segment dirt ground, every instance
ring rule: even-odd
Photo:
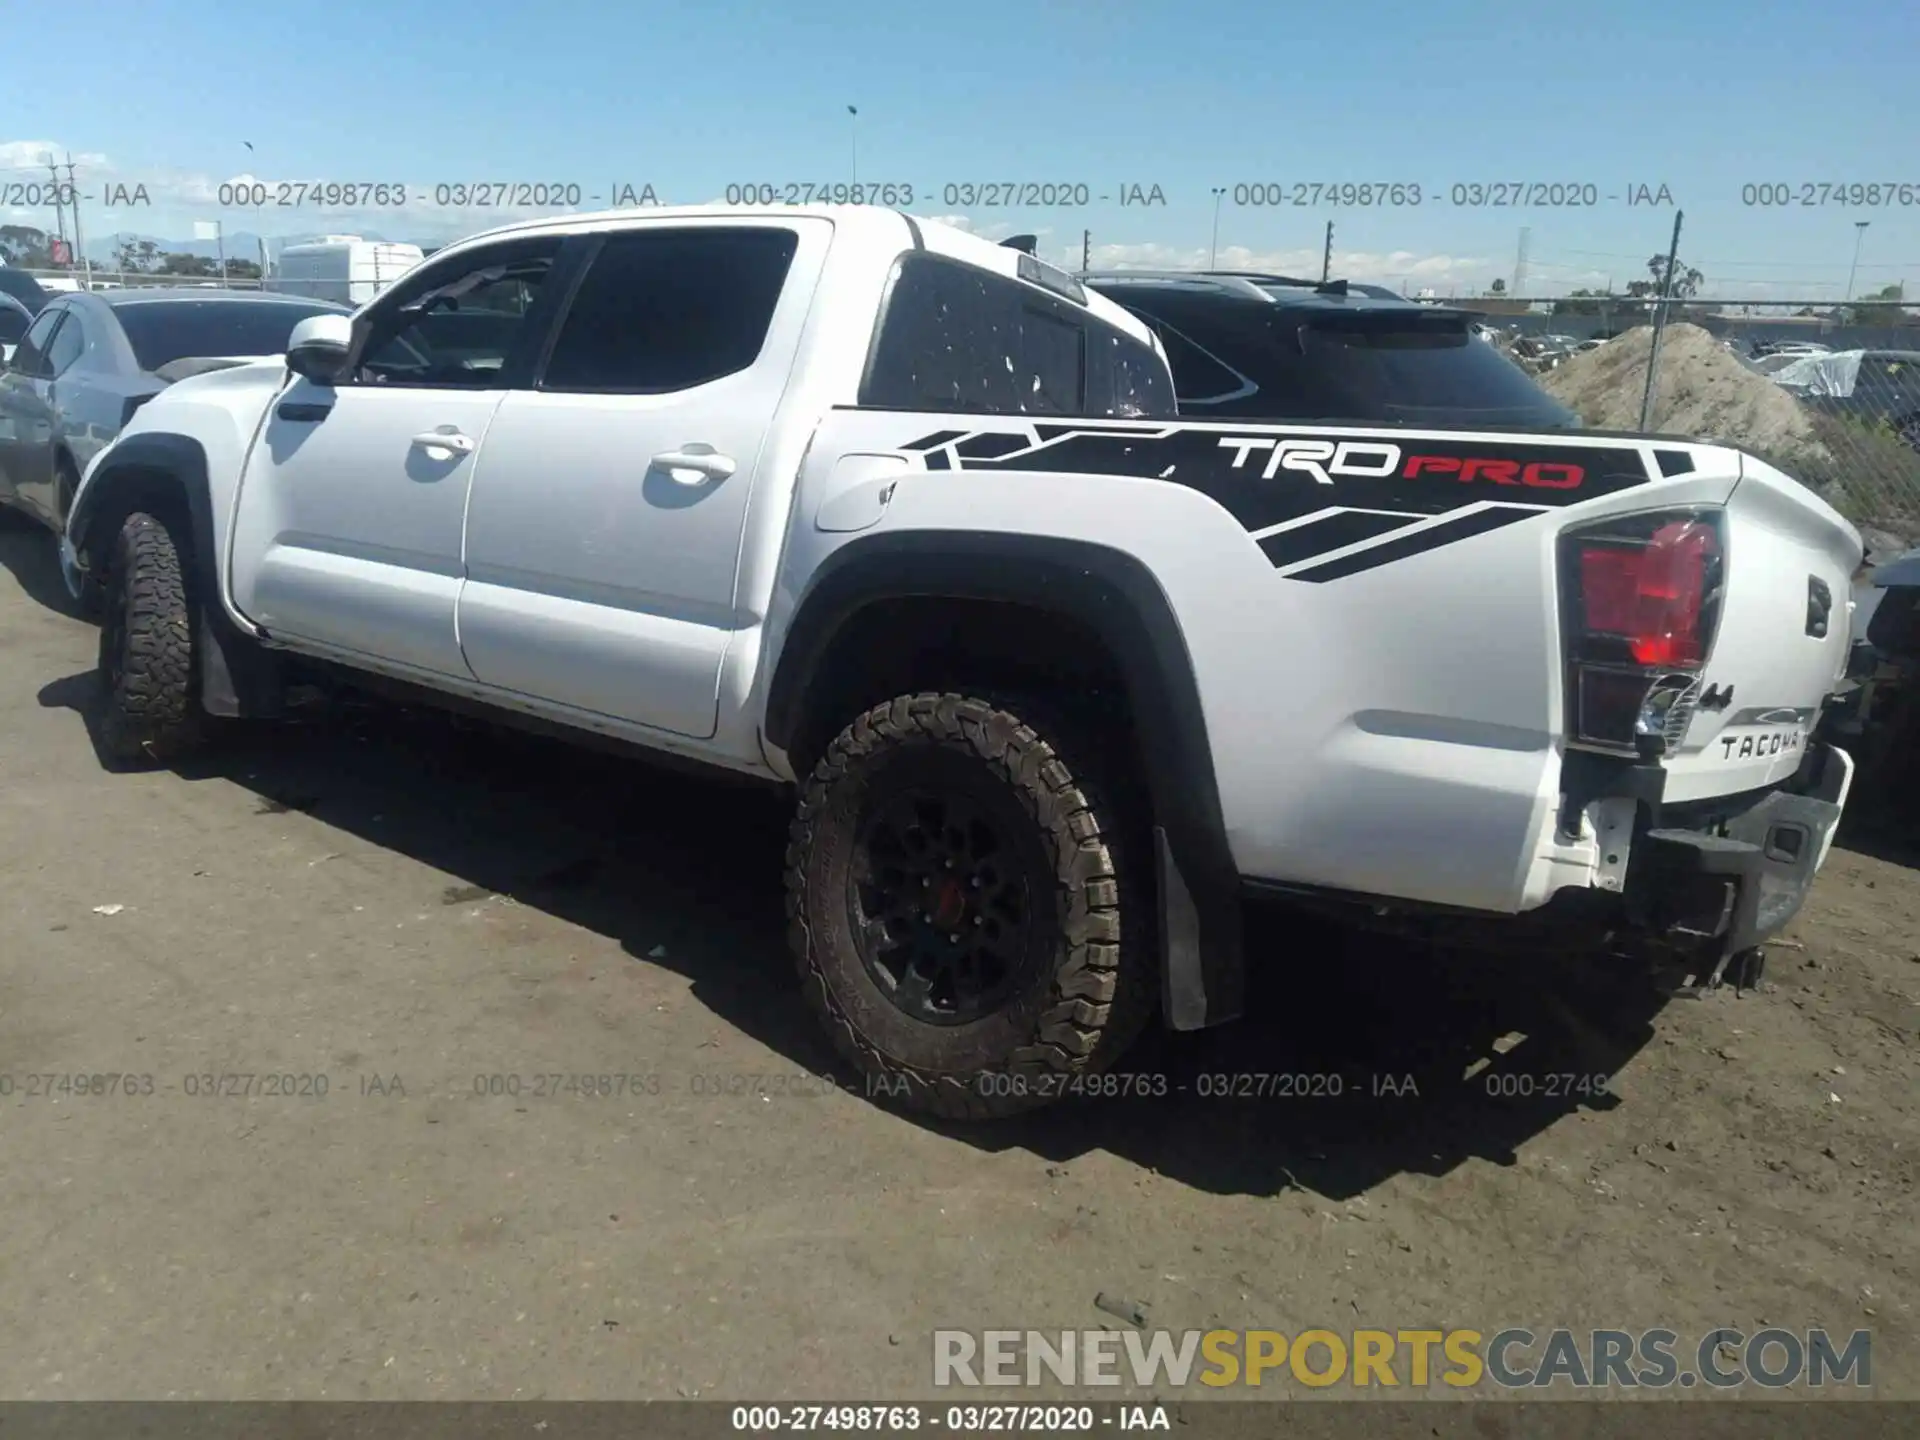
[[[1253,1016],[1220,1032],[1147,1038],[1126,1068],[1188,1085],[1184,1096],[1080,1103],[993,1129],[949,1129],[894,1115],[841,1085],[799,1001],[781,930],[779,799],[394,709],[248,735],[199,770],[109,774],[88,741],[95,632],[66,611],[45,535],[0,525],[0,1008],[0,1289],[0,1398],[931,1398],[932,1330],[1108,1326],[1097,1291],[1140,1302],[1154,1327],[1603,1327],[1873,1329],[1875,1393],[1920,1398],[1916,1173],[1919,1169],[1920,883],[1913,856],[1856,840],[1839,849],[1759,994],[1666,1000],[1540,959],[1438,958],[1267,915],[1255,927]],[[1283,1071],[1342,1075],[1341,1099],[1199,1099],[1199,1075]],[[152,1076],[153,1093],[29,1095],[30,1075]],[[631,1075],[624,1097],[536,1096],[535,1076]],[[1600,1097],[1495,1098],[1567,1073],[1611,1077]],[[205,1093],[232,1075],[287,1076],[292,1095]],[[1418,1094],[1371,1096],[1373,1075],[1413,1076]]]
[[[1737,360],[1703,327],[1682,322],[1668,326],[1662,339],[1651,429],[1656,433],[1710,436],[1796,466],[1830,459],[1815,430],[1811,415],[1793,396]],[[1642,324],[1593,351],[1573,356],[1540,378],[1540,384],[1578,412],[1586,423],[1604,429],[1637,429],[1654,331]]]

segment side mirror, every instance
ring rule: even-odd
[[[309,317],[295,325],[289,340],[286,362],[291,371],[317,384],[332,385],[340,376],[348,359],[352,338],[351,316],[324,314]]]

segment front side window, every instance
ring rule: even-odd
[[[696,227],[685,229],[650,229],[611,235],[594,257],[571,302],[538,386],[547,391],[654,394],[690,389],[751,368],[764,345],[798,245],[796,231],[774,227]]]
[[[11,368],[23,375],[35,378],[46,378],[51,373],[46,360],[47,352],[53,337],[67,313],[64,308],[49,308],[41,313],[22,339],[11,362]]]
[[[530,366],[531,349],[538,339],[529,315],[554,269],[560,246],[558,238],[544,237],[485,247],[411,277],[384,296],[362,323],[367,327],[350,383],[443,388],[493,388],[511,383],[515,373]]]

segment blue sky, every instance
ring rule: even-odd
[[[86,193],[145,182],[154,203],[144,210],[87,202],[86,230],[186,237],[195,218],[274,235],[357,230],[439,241],[520,213],[434,208],[431,187],[457,181],[567,181],[599,195],[613,182],[648,183],[672,203],[718,200],[730,182],[847,181],[857,142],[859,179],[913,184],[919,214],[953,214],[939,187],[971,180],[1085,181],[1096,195],[1158,184],[1166,206],[970,210],[966,221],[987,234],[1040,230],[1048,257],[1077,259],[1083,227],[1099,264],[1205,264],[1211,243],[1215,186],[1264,181],[1420,183],[1421,207],[1219,209],[1220,264],[1317,267],[1324,223],[1335,221],[1335,272],[1464,291],[1513,274],[1520,227],[1530,227],[1527,289],[1543,292],[1638,277],[1671,228],[1671,208],[1479,209],[1435,202],[1456,181],[1593,182],[1603,196],[1664,184],[1686,215],[1682,254],[1716,293],[1839,296],[1863,219],[1858,291],[1903,279],[1920,296],[1920,8],[1906,0],[1747,0],[1589,5],[1471,0],[1446,9],[1358,0],[1313,9],[1229,0],[1210,6],[1057,0],[932,5],[714,0],[687,5],[333,0],[324,6],[71,0],[46,24],[78,39],[26,62],[16,45],[0,54],[0,180],[27,181],[39,149],[74,153]],[[217,183],[247,177],[278,181],[397,181],[415,193],[404,211],[225,210]],[[1743,182],[1905,182],[1912,205],[1758,208],[1742,204]],[[5,213],[6,223],[49,224],[43,210]]]

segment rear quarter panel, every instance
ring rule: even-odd
[[[1554,552],[1563,525],[1621,511],[1726,501],[1738,478],[1730,453],[1668,444],[1698,455],[1692,474],[1661,480],[1648,442],[1632,440],[1241,425],[1095,422],[1097,457],[1073,456],[1043,428],[1003,418],[834,411],[816,439],[803,481],[770,627],[776,638],[797,607],[807,576],[852,533],[819,528],[823,508],[834,525],[863,523],[855,486],[892,494],[857,534],[884,528],[999,530],[1103,543],[1145,561],[1169,597],[1195,665],[1231,848],[1244,875],[1498,910],[1520,909],[1532,853],[1556,801],[1563,699]],[[1465,442],[1511,453],[1576,443],[1617,480],[1596,498],[1433,477],[1321,481],[1287,469],[1265,478],[1259,449],[1239,472],[1209,456],[1231,437],[1393,443],[1405,454]],[[1535,504],[1502,527],[1335,576],[1309,573],[1358,552],[1329,545],[1279,566],[1260,545],[1271,529],[1340,506],[1380,508],[1417,490],[1435,507]],[[914,451],[913,442],[942,431],[994,440]],[[971,461],[961,453],[968,445],[1017,453]],[[1414,532],[1366,543],[1414,543]]]
[[[1708,798],[1780,784],[1796,773],[1817,723],[1822,703],[1844,676],[1851,642],[1854,576],[1862,561],[1862,540],[1852,525],[1806,487],[1758,459],[1740,455],[1741,478],[1727,505],[1726,581],[1719,622],[1701,679],[1704,687],[1732,688],[1734,698],[1723,708],[1696,711],[1677,750],[1666,758],[1668,799],[1678,801]],[[1825,586],[1832,605],[1823,636],[1809,634],[1809,596],[1814,580]]]

